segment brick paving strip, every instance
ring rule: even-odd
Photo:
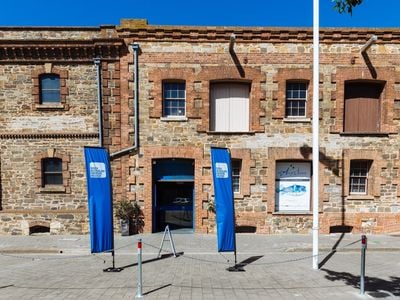
[[[311,257],[310,236],[289,236],[238,235],[238,262],[248,262],[243,266],[244,272],[228,272],[226,268],[233,265],[233,255],[229,253],[217,253],[215,235],[174,235],[176,250],[184,253],[176,258],[166,255],[164,259],[156,260],[161,237],[157,234],[140,236],[144,241],[144,260],[153,260],[143,265],[143,290],[145,298],[152,299],[356,299],[360,297],[358,286],[360,266],[359,243],[352,244],[347,248],[340,248],[345,245],[356,242],[360,236],[349,235],[337,246],[337,250],[319,271],[312,270]],[[67,298],[86,299],[132,299],[136,293],[137,270],[136,243],[138,236],[124,237],[116,236],[116,263],[118,267],[125,266],[122,272],[110,274],[101,271],[112,264],[110,254],[90,255],[88,236],[67,237],[53,236],[30,236],[11,239],[0,239],[0,299],[63,299]],[[400,270],[398,255],[400,248],[400,242],[396,236],[371,236],[367,256],[367,274],[365,299],[374,299],[373,296],[388,299],[398,299],[400,295],[400,283],[398,277]],[[326,258],[339,238],[337,235],[321,236],[320,261]],[[165,247],[163,253],[170,253],[169,247]],[[59,252],[40,252],[40,250],[63,251]],[[28,253],[27,249],[37,251]],[[19,250],[13,253],[6,251]]]

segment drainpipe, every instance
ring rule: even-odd
[[[229,50],[230,52],[234,51],[234,44],[236,40],[236,35],[233,33],[231,33],[230,38],[229,46]]]
[[[99,134],[99,146],[103,148],[103,129],[102,110],[102,102],[101,83],[101,59],[97,57],[97,58],[94,59],[94,63],[96,67],[96,74],[97,88],[98,108],[98,114]]]
[[[360,52],[363,53],[374,43],[376,42],[378,38],[377,37],[376,35],[372,35],[370,39],[367,42],[361,49]]]
[[[133,51],[134,61],[134,97],[133,101],[134,113],[134,142],[132,146],[121,150],[114,153],[110,154],[110,158],[112,159],[128,153],[132,151],[137,149],[139,145],[138,136],[139,136],[138,129],[138,123],[139,115],[138,117],[139,95],[139,70],[138,59],[140,48],[138,43],[132,43],[131,46]]]

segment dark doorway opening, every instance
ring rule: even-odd
[[[30,235],[35,234],[46,233],[50,233],[50,228],[46,226],[36,225],[29,228],[29,233]]]
[[[164,231],[167,224],[171,230],[178,229],[185,229],[194,230],[194,161],[186,159],[161,159],[153,161],[153,231],[156,232]]]

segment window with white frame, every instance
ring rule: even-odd
[[[350,165],[350,194],[359,194],[364,195],[368,194],[368,175],[372,162],[373,161],[367,160],[351,160]]]
[[[285,116],[291,118],[292,117],[298,118],[302,118],[306,117],[306,112],[307,90],[307,83],[303,82],[286,82],[286,105]]]
[[[240,193],[240,181],[241,173],[242,161],[239,159],[232,159],[231,163],[232,177],[232,182],[233,192],[236,193]]]
[[[249,132],[249,107],[250,85],[246,83],[234,83],[214,83],[210,85],[210,97],[211,101],[210,122],[210,130],[217,132]]]
[[[185,82],[163,82],[163,117],[184,117],[186,113],[186,99]]]

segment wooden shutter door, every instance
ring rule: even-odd
[[[358,121],[359,116],[358,113],[359,99],[346,99],[345,102],[345,126],[344,131],[347,132],[358,132],[358,127],[359,119]]]
[[[230,131],[235,132],[249,132],[249,86],[246,84],[231,83],[230,86]]]
[[[358,132],[379,132],[380,126],[379,127],[380,119],[380,110],[379,99],[375,99],[371,98],[372,99],[363,98],[365,99],[359,99],[358,114],[359,114],[358,121]]]
[[[219,132],[225,132],[229,131],[230,101],[229,96],[229,84],[218,84],[212,84],[211,95],[211,130]]]
[[[374,82],[352,82],[346,83],[345,90],[345,119],[344,132],[358,132],[371,133],[380,131],[380,99],[383,88],[383,84]]]

